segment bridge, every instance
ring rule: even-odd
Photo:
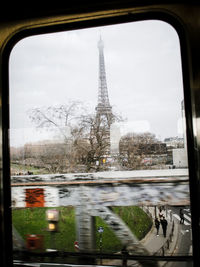
[[[102,172],[94,173],[79,173],[61,174],[11,176],[12,198],[12,207],[49,207],[74,206],[76,210],[77,238],[80,251],[84,252],[88,251],[92,252],[95,248],[94,243],[94,226],[95,222],[94,218],[97,216],[101,217],[111,228],[124,246],[130,251],[134,251],[135,255],[149,255],[147,249],[143,247],[124,222],[114,213],[110,207],[115,206],[131,206],[135,205],[142,206],[175,205],[189,205],[189,178],[187,169],[170,169],[166,170],[119,171]]]

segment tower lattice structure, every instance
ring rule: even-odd
[[[99,77],[98,98],[98,103],[96,107],[96,121],[98,126],[99,124],[99,130],[104,129],[104,142],[107,143],[105,150],[105,154],[108,156],[110,153],[110,127],[113,122],[113,117],[112,108],[110,104],[108,93],[106,77],[105,65],[104,54],[104,45],[102,40],[100,36],[99,42],[98,40],[99,58]]]

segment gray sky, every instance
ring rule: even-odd
[[[114,109],[121,113],[123,117],[127,118],[127,124],[121,128],[121,134],[131,131],[139,132],[148,130],[162,139],[166,137],[179,135],[178,124],[181,117],[181,102],[183,98],[183,90],[180,51],[178,35],[172,27],[165,22],[157,21],[143,21],[111,26],[72,31],[28,37],[18,42],[11,53],[10,62],[10,89],[11,145],[20,145],[27,142],[48,138],[45,134],[34,130],[34,126],[30,121],[26,113],[31,108],[57,105],[66,103],[69,99],[80,100],[86,103],[93,111],[97,104],[98,82],[98,52],[97,43],[101,34],[104,44],[104,51],[108,90],[110,102]]]

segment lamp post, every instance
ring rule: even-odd
[[[53,245],[55,248],[55,235],[54,235],[57,231],[58,233],[58,225],[59,215],[59,211],[54,209],[50,209],[46,211],[46,219],[48,222],[48,226],[47,230],[50,232],[51,238],[51,245],[52,249],[50,249],[50,251],[54,250],[55,252],[55,249],[53,249]]]
[[[98,233],[100,234],[99,247],[100,245],[100,255],[102,252],[102,244],[103,246],[102,241],[102,234],[104,231],[104,229],[101,225],[98,229]],[[100,264],[102,264],[102,257],[100,260]]]

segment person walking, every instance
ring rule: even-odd
[[[159,219],[161,220],[162,219],[164,215],[162,209],[162,207],[159,207]]]
[[[164,216],[163,217],[161,221],[162,229],[163,229],[163,233],[164,237],[166,237],[167,227],[168,223]]]
[[[157,217],[155,219],[155,226],[157,230],[157,236],[159,236],[159,235],[160,221],[159,221]]]
[[[184,224],[184,215],[182,207],[180,210],[180,214],[179,212],[180,216],[180,224]]]

